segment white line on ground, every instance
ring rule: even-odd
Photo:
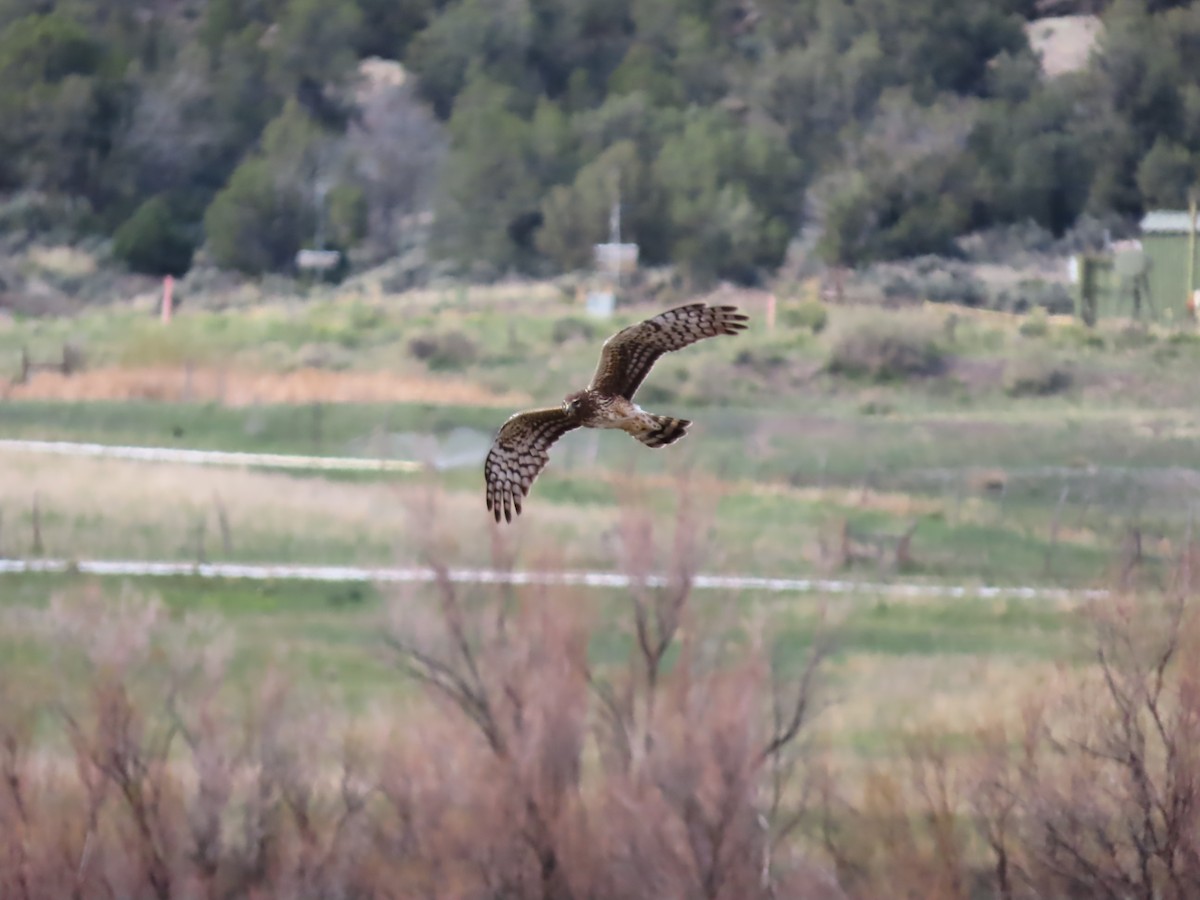
[[[279,579],[336,582],[412,583],[433,581],[436,573],[426,568],[377,568],[259,564],[201,563],[123,560],[0,560],[0,573],[77,572],[88,574],[135,577],[188,575],[197,577],[264,580]],[[418,471],[424,468],[419,462],[400,460],[304,456],[30,440],[0,439],[0,451],[120,458],[156,462],[275,468],[356,471]],[[954,585],[918,583],[883,583],[829,579],[802,579],[743,576],[697,575],[693,586],[702,589],[746,590],[772,592],[848,594],[907,597],[962,597],[1040,599],[1093,599],[1107,595],[1108,591],[1031,586]],[[596,587],[629,587],[634,581],[623,573],[583,572],[510,572],[482,569],[456,569],[449,572],[452,582],[562,585]],[[667,584],[663,576],[649,576],[645,582],[652,587]]]
[[[0,574],[80,572],[86,574],[114,576],[189,576],[205,578],[342,582],[413,583],[435,581],[436,571],[421,567],[383,567],[321,566],[128,560],[0,559]],[[1067,600],[1099,599],[1108,595],[1106,590],[1071,589],[1040,586],[978,586],[914,583],[885,583],[845,580],[743,576],[697,575],[692,582],[695,588],[776,592],[847,594],[906,597],[956,597]],[[450,569],[448,575],[452,582],[480,584],[553,585],[620,588],[643,582],[623,573],[506,571],[486,569]],[[643,580],[647,586],[660,587],[669,583],[666,577],[652,574]]]
[[[353,457],[331,457],[201,450],[177,448],[108,445],[104,444],[30,440],[0,439],[0,451],[51,454],[70,456],[119,458],[143,461],[227,466],[346,471],[386,471],[415,472],[425,468],[422,464],[408,460],[372,459]]]

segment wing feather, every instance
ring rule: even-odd
[[[579,426],[577,421],[567,415],[561,407],[522,411],[509,418],[499,430],[486,458],[484,466],[487,506],[499,523],[502,515],[510,523],[514,513],[520,515],[522,498],[527,495],[532,484],[549,461],[548,448],[565,433]]]
[[[619,331],[604,343],[598,367],[590,385],[591,389],[604,394],[618,395],[630,400],[657,360],[665,353],[680,349],[707,338],[723,335],[734,335],[745,329],[748,318],[732,306],[709,306],[703,303],[692,303],[672,309]]]

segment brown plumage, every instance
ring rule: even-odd
[[[548,449],[562,434],[579,427],[622,429],[647,446],[657,448],[673,443],[684,436],[691,421],[646,413],[633,402],[633,396],[659,357],[711,336],[734,335],[745,329],[748,317],[737,312],[737,307],[694,303],[675,308],[617,332],[604,343],[596,372],[588,388],[568,395],[561,406],[521,412],[510,417],[498,431],[484,464],[487,506],[498,522],[521,512],[521,501],[549,459]]]

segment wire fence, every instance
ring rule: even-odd
[[[196,577],[209,579],[286,580],[319,582],[428,583],[440,578],[438,571],[425,567],[371,567],[187,562],[181,561],[29,559],[0,559],[0,574],[75,573],[102,576],[146,577]],[[914,598],[925,597],[1046,600],[1088,600],[1106,597],[1110,592],[1100,589],[1072,589],[1041,586],[962,585],[912,582],[880,582],[815,578],[776,578],[742,575],[700,575],[693,576],[692,585],[695,589],[783,593],[847,594]],[[454,583],[566,586],[597,588],[664,587],[670,584],[669,576],[651,574],[642,578],[614,572],[584,571],[514,571],[479,568],[453,568],[445,574]]]
[[[338,471],[413,472],[424,470],[427,466],[415,461],[380,458],[344,457],[201,450],[178,448],[112,445],[89,443],[4,439],[0,439],[0,452],[34,453],[97,458],[114,458],[152,462],[239,467]]]

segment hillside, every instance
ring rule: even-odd
[[[876,0],[861,4],[732,0],[435,0],[311,0],[179,2],[121,10],[79,0],[46,10],[22,0],[3,0],[0,17],[0,240],[9,251],[34,241],[91,242],[136,272],[182,274],[197,260],[254,275],[291,271],[298,249],[316,246],[346,250],[352,268],[400,259],[399,290],[441,273],[478,280],[516,271],[540,276],[590,265],[592,243],[607,238],[612,202],[621,199],[623,238],[638,242],[644,263],[676,265],[697,284],[720,278],[753,284],[778,269],[797,246],[819,263],[846,266],[929,253],[953,253],[961,235],[1027,221],[1060,236],[1083,215],[1120,220],[1154,204],[1178,205],[1195,178],[1200,142],[1200,77],[1186,60],[1200,29],[1200,4],[1122,0],[1086,15],[1039,19],[1041,5],[1023,0]]]

